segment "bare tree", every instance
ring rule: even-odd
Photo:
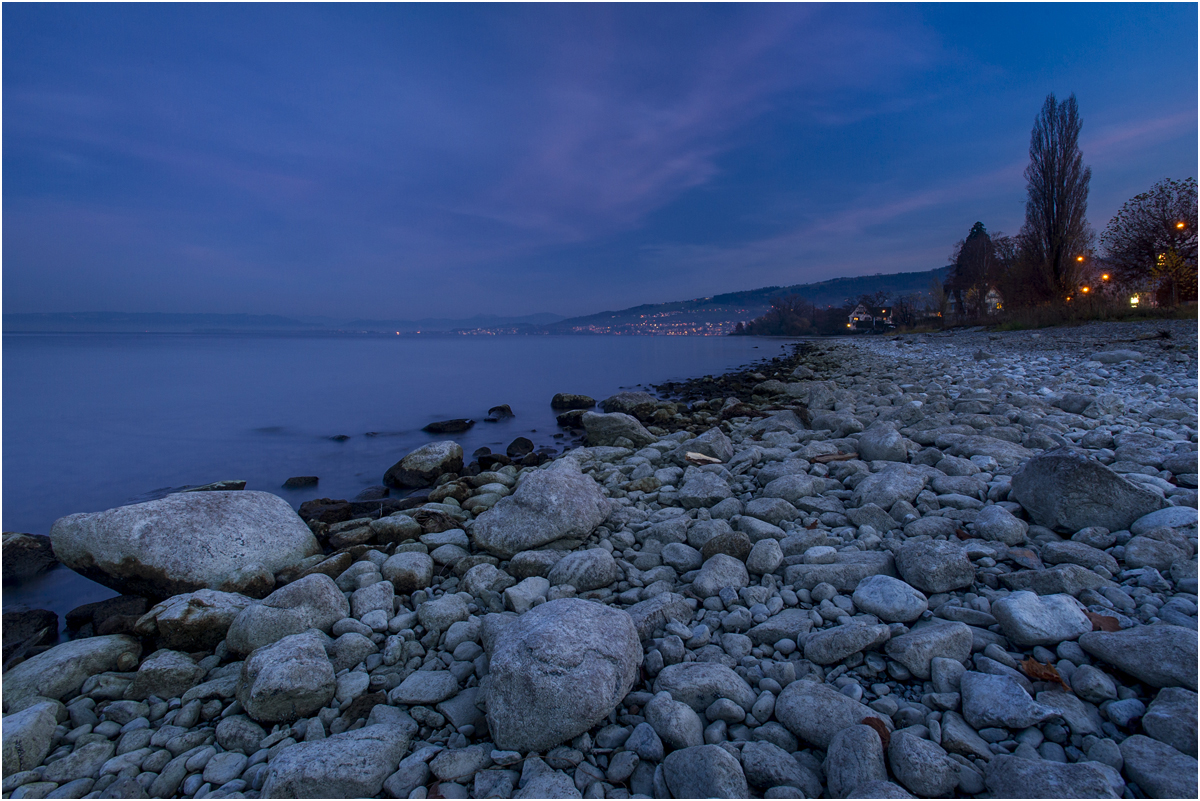
[[[1156,184],[1149,190],[1126,202],[1108,224],[1101,238],[1105,257],[1121,283],[1135,291],[1159,281],[1168,301],[1172,303],[1195,296],[1194,276],[1197,259],[1197,183],[1195,178],[1188,178],[1181,181],[1165,180]]]
[[[1028,196],[1025,222],[1020,235],[1024,253],[1040,280],[1042,292],[1060,300],[1072,292],[1077,259],[1088,247],[1091,237],[1086,220],[1087,200],[1091,171],[1083,164],[1078,142],[1081,126],[1075,95],[1059,103],[1051,93],[1047,98],[1032,130],[1030,148],[1030,163],[1025,172]]]

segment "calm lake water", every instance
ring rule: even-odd
[[[467,456],[482,445],[500,452],[517,436],[562,449],[549,399],[557,392],[579,393],[602,399],[626,387],[718,373],[780,353],[781,340],[734,337],[345,337],[161,334],[4,334],[3,345],[3,530],[47,534],[54,520],[70,513],[101,510],[134,502],[159,489],[231,479],[246,479],[248,489],[275,492],[294,506],[314,497],[349,498],[382,480],[383,473],[403,455],[426,442],[449,438],[461,443]],[[64,613],[76,605],[116,594],[59,567],[28,586],[4,589],[4,607],[19,603]],[[480,421],[464,435],[430,435],[419,430],[429,422],[461,417]],[[496,423],[482,423],[489,407],[509,403],[517,417]],[[285,478],[316,474],[320,486],[298,490],[282,489]]]

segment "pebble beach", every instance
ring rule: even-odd
[[[19,620],[26,642],[4,656],[3,793],[4,798],[911,798],[1197,798],[1197,321],[1172,320],[1004,332],[977,330],[788,342],[775,357],[731,373],[597,399],[565,394],[550,400],[579,444],[552,458],[528,443],[505,455],[467,455],[451,438],[399,455],[374,498],[313,500],[298,511],[271,493],[217,489],[59,519],[49,534],[54,559],[124,594],[73,612],[74,639],[47,647],[36,615]],[[5,535],[5,560],[46,558],[46,543]]]

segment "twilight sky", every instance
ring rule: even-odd
[[[939,267],[977,219],[993,232],[1016,233],[1023,221],[1030,128],[1047,94],[1077,95],[1084,126],[1080,146],[1093,172],[1088,218],[1098,234],[1123,202],[1160,180],[1197,174],[1197,8],[1196,4],[380,5],[5,4],[3,8],[3,311],[237,312],[384,318],[549,312],[572,315],[780,284]]]

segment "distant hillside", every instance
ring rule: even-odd
[[[944,281],[947,267],[929,271],[839,278],[816,283],[769,287],[677,302],[641,305],[627,309],[565,319],[536,329],[540,333],[674,334],[693,335],[726,333],[739,321],[747,321],[763,314],[769,307],[772,299],[798,293],[817,306],[843,306],[864,294],[883,292],[892,300],[903,295],[926,295],[933,280]]]
[[[129,313],[112,312],[84,312],[80,313],[19,313],[3,315],[3,329],[7,332],[162,332],[227,331],[269,330],[274,331],[311,331],[319,327],[301,321],[276,315],[222,314]]]
[[[479,315],[469,318],[424,318],[416,320],[396,320],[358,319],[352,320],[338,327],[345,330],[356,331],[386,332],[391,331],[407,332],[446,331],[465,329],[479,329],[500,327],[539,326],[552,324],[565,319],[562,315],[547,313],[539,313],[523,316]]]
[[[276,315],[83,312],[79,313],[16,313],[3,315],[3,329],[7,332],[133,333],[146,332],[171,333],[216,332],[335,333],[432,332],[496,326],[539,326],[562,320],[563,316],[548,313],[520,316],[479,315],[468,318],[428,318],[416,320],[380,320],[358,319],[346,322],[333,318],[303,320]]]

